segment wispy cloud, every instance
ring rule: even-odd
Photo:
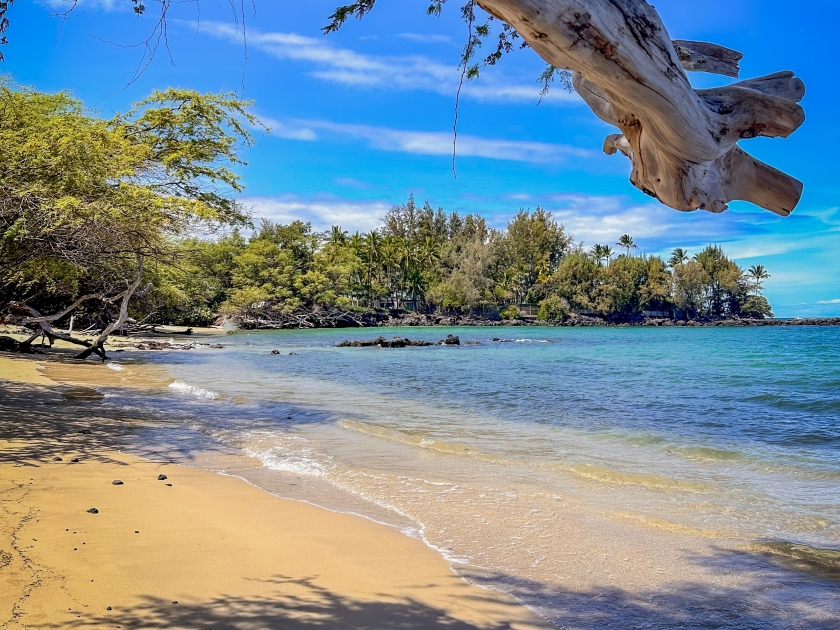
[[[381,219],[392,205],[380,200],[364,201],[350,200],[338,197],[306,198],[295,195],[282,195],[275,197],[246,197],[241,200],[246,206],[250,207],[255,217],[282,223],[289,223],[296,220],[311,222],[315,230],[324,231],[337,224],[351,232],[357,231],[365,232],[380,226]]]
[[[822,305],[836,305],[840,304],[840,299],[831,299],[833,300],[828,300],[818,301],[817,304]]]
[[[249,45],[279,59],[306,63],[313,67],[309,75],[319,79],[352,87],[367,88],[426,91],[452,96],[456,93],[460,75],[456,63],[444,64],[422,55],[386,56],[365,54],[333,45],[330,39],[306,37],[294,33],[268,32],[249,29],[247,39]],[[539,98],[539,87],[535,81],[529,84],[505,79],[494,73],[486,73],[479,80],[465,83],[461,95],[484,101],[520,101],[536,103]],[[216,22],[202,22],[199,27],[199,32],[230,41],[241,41],[242,34],[234,25]],[[543,102],[581,104],[581,99],[577,95],[558,88],[551,91]],[[399,36],[416,41],[434,36],[405,33]]]
[[[453,43],[452,38],[446,35],[439,34],[412,33],[409,32],[396,35],[397,38],[422,43],[442,43],[449,44]]]
[[[422,155],[451,155],[453,150],[453,136],[451,131],[439,132],[395,129],[384,127],[338,123],[321,120],[300,120],[278,121],[263,117],[264,122],[273,130],[278,127],[286,133],[280,137],[309,140],[319,139],[324,135],[347,137],[363,141],[370,149]],[[457,155],[461,157],[478,157],[490,159],[534,163],[565,163],[571,158],[590,158],[601,155],[597,152],[567,145],[480,137],[466,134],[458,134]]]

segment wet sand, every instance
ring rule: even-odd
[[[300,502],[279,499],[238,479],[182,466],[144,460],[118,452],[113,444],[126,423],[114,418],[100,418],[86,400],[84,389],[53,386],[31,360],[0,357],[0,626],[7,628],[290,628],[378,628],[531,629],[551,627],[509,596],[468,584],[455,575],[441,555],[396,530],[353,515],[335,513]]]

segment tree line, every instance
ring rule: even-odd
[[[749,317],[772,316],[771,307],[761,293],[768,272],[761,265],[745,270],[728,258],[720,246],[710,245],[691,258],[679,247],[668,260],[639,254],[631,236],[623,235],[614,246],[599,243],[589,248],[576,242],[545,209],[520,210],[502,230],[489,228],[484,217],[419,206],[411,196],[406,203],[390,208],[379,229],[352,235],[338,226],[320,234],[300,220],[283,226],[265,220],[247,239],[238,231],[217,240],[190,239],[181,243],[180,268],[170,270],[172,301],[161,308],[160,318],[185,323],[209,319],[217,313],[291,313],[305,309],[334,308],[360,311],[377,307],[516,318],[523,302],[539,306],[539,319],[559,322],[575,312],[617,319],[631,319],[651,311],[681,313],[687,318],[736,316]]]

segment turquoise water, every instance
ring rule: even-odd
[[[163,366],[172,382],[166,393],[113,401],[129,411],[154,411],[179,436],[180,452],[202,465],[242,476],[274,493],[360,514],[393,525],[439,549],[465,578],[513,593],[561,627],[627,627],[840,628],[840,373],[840,328],[588,329],[510,328],[335,330],[239,333],[224,338],[225,349],[145,355],[142,360]],[[474,346],[392,349],[334,347],[340,340],[396,335],[435,341],[451,333]]]

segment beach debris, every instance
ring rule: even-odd
[[[422,347],[435,345],[431,342],[427,341],[413,341],[407,338],[395,337],[389,341],[383,337],[382,336],[371,340],[356,340],[352,341],[346,340],[339,343],[336,347],[371,347],[394,348],[402,348],[410,346],[420,346]]]
[[[116,479],[112,481],[112,485],[118,486],[120,485],[124,485],[124,483],[123,481],[119,479]]]
[[[111,611],[112,609],[111,605],[110,607],[109,605],[106,609],[107,611]]]
[[[164,485],[167,485],[165,486],[172,487],[173,484],[169,483],[168,483]]]
[[[137,530],[136,529],[134,533],[136,534],[138,534],[141,533]]]
[[[99,510],[95,507],[93,507],[87,510],[87,512],[91,514],[98,514],[99,512]],[[68,531],[70,530],[65,530]]]
[[[52,461],[56,462],[60,462],[63,461],[61,457],[57,457],[57,456],[52,458]]]
[[[460,341],[459,337],[449,334],[446,339],[438,342],[438,345],[460,345]]]
[[[274,350],[271,351],[272,356],[273,355],[278,355],[280,354],[279,350],[274,349]]]
[[[157,480],[161,481],[166,480],[168,479],[167,475],[163,474],[159,474]]]

